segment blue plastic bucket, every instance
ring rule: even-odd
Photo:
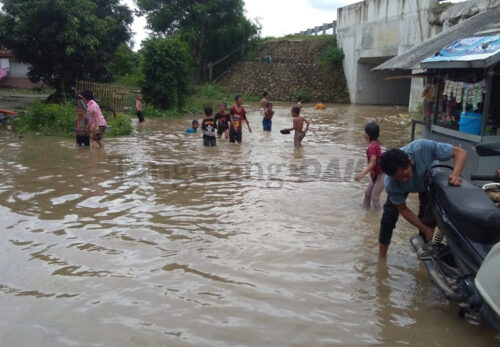
[[[478,135],[481,135],[482,121],[483,115],[481,114],[470,112],[465,113],[461,113],[460,117],[459,126],[459,130],[466,133]]]

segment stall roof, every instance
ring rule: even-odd
[[[494,35],[500,32],[500,7],[499,7],[480,13],[450,28],[397,56],[374,68],[373,71],[380,70],[413,70],[422,68],[420,63],[425,59],[437,53],[444,47],[459,39],[477,36]]]
[[[500,35],[488,36],[473,37],[461,39],[455,41],[441,50],[436,54],[423,60],[421,64],[422,68],[429,69],[452,68],[486,68],[500,61]]]

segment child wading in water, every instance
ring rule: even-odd
[[[248,129],[250,133],[252,132],[248,121],[246,115],[246,110],[242,107],[243,101],[242,97],[238,94],[235,98],[235,105],[231,107],[230,114],[230,127],[229,138],[231,143],[237,142],[241,144],[242,138],[242,122],[245,121],[247,125]]]
[[[310,122],[300,115],[300,109],[297,105],[291,109],[291,114],[293,118],[293,127],[289,129],[284,129],[290,131],[294,130],[293,131],[295,132],[294,137],[294,144],[295,148],[298,148],[302,146],[301,143],[307,132],[309,128],[310,124]],[[303,126],[305,122],[306,124],[306,128],[304,131]]]
[[[90,146],[89,127],[88,119],[85,114],[85,110],[81,107],[77,107],[77,116],[75,120],[75,128],[74,132],[76,136],[76,142],[77,146]]]
[[[264,91],[263,93],[263,97],[260,102],[260,112],[262,116],[264,116],[266,109],[266,105],[268,102],[268,93]]]
[[[144,122],[144,117],[143,112],[142,101],[143,97],[142,94],[138,94],[136,98],[136,104],[137,116],[140,123]]]
[[[359,174],[355,178],[356,181],[360,181],[364,176],[370,173],[371,179],[369,185],[365,191],[363,204],[365,208],[370,208],[371,204],[376,209],[380,209],[380,196],[384,188],[384,175],[380,165],[380,159],[382,152],[378,142],[379,132],[379,126],[375,123],[371,122],[366,125],[364,136],[369,145],[366,154],[368,162],[368,166]]]
[[[225,139],[229,139],[229,115],[226,111],[226,105],[223,101],[219,105],[219,112],[215,115],[215,119],[217,128],[217,136],[220,140],[221,137],[224,132]]]
[[[263,124],[263,130],[266,131],[271,131],[272,129],[272,118],[274,114],[274,112],[272,108],[272,103],[268,103],[270,102],[266,103],[266,108],[264,113]]]
[[[202,120],[201,128],[203,131],[203,142],[204,146],[216,146],[216,122],[214,118],[212,117],[213,111],[212,107],[206,107],[204,111],[205,112],[206,118]]]

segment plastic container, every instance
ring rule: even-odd
[[[459,127],[459,131],[467,133],[477,135],[481,135],[482,121],[483,115],[478,113],[470,112],[463,112],[460,116]]]

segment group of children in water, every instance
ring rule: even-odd
[[[203,146],[216,146],[217,138],[221,139],[222,135],[232,143],[241,143],[243,123],[246,123],[249,132],[252,132],[246,113],[241,95],[236,95],[234,104],[227,113],[227,106],[223,101],[219,105],[219,109],[214,117],[212,107],[206,107],[204,111],[205,117],[201,123],[201,128],[203,132]],[[370,174],[370,181],[365,191],[363,205],[367,208],[373,207],[377,209],[381,207],[380,196],[384,188],[384,174],[381,169],[380,160],[382,153],[378,140],[380,130],[378,124],[371,122],[365,125],[364,138],[369,143],[366,153],[368,165],[363,171],[356,176],[355,180],[359,181],[366,175]],[[105,119],[91,92],[87,90],[81,94],[81,102],[77,107],[77,116],[75,120],[76,145],[81,146],[90,146],[90,139],[100,147],[104,146],[102,139],[107,126]],[[291,128],[281,129],[282,133],[286,134],[294,130],[294,144],[296,148],[301,147],[301,143],[309,129],[310,122],[301,115],[301,98],[296,106],[292,107],[291,112],[293,122]],[[265,91],[259,107],[262,116],[263,131],[272,131],[273,105],[268,100],[268,95]],[[138,94],[136,101],[137,117],[141,123],[145,120],[142,112],[142,95]],[[198,120],[193,120],[192,125],[185,133],[195,133],[200,126]]]
[[[223,102],[219,104],[219,112],[214,117],[212,107],[205,107],[205,117],[200,125],[203,132],[203,144],[206,146],[216,146],[217,138],[221,140],[223,133],[226,140],[228,138],[230,143],[242,143],[242,133],[243,123],[246,123],[249,132],[252,132],[243,104],[243,100],[241,95],[235,96],[235,103],[227,113],[227,105]],[[292,108],[291,112],[293,119],[293,126],[289,129],[283,129],[281,133],[288,133],[292,131],[296,132],[294,141],[295,147],[301,147],[301,142],[309,128],[309,121],[300,115],[300,107],[297,106]],[[272,103],[268,102],[268,95],[265,91],[261,103],[261,114],[263,117],[263,131],[272,131],[272,119],[274,114]],[[195,133],[200,126],[198,120],[193,120],[191,127],[186,130],[186,133]],[[304,123],[307,125],[304,130]]]

